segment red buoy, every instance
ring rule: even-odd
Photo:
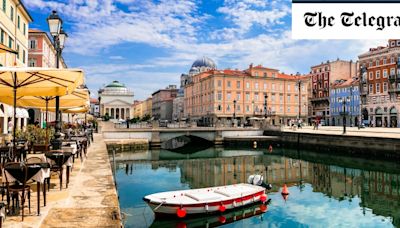
[[[266,212],[268,208],[267,205],[263,204],[260,205],[260,209],[262,212]]]
[[[223,216],[221,216],[220,215],[219,220],[221,223],[225,223],[226,222],[226,218]]]
[[[267,199],[267,195],[264,194],[260,196],[260,200],[261,202],[265,202]]]
[[[186,223],[182,222],[179,222],[176,227],[179,228],[186,228],[187,226],[186,227]]]
[[[176,212],[177,216],[180,218],[181,218],[185,217],[187,212],[186,213],[186,209],[182,208],[178,208]]]
[[[281,194],[284,195],[289,195],[289,192],[286,184],[284,184]]]
[[[219,208],[220,213],[221,212],[224,212],[226,209],[227,208],[223,205],[222,204]]]
[[[270,153],[272,153],[273,149],[272,145],[270,145],[268,150],[269,150]]]

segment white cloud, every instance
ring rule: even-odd
[[[121,60],[126,59],[124,57],[120,56],[110,56],[109,59],[116,60]]]

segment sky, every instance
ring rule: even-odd
[[[64,23],[64,30],[69,34],[62,54],[69,68],[82,68],[85,72],[87,85],[92,92],[91,97],[97,97],[97,90],[115,80],[122,82],[134,92],[136,101],[146,99],[154,92],[171,84],[179,85],[180,74],[188,72],[192,64],[196,59],[206,56],[216,61],[218,69],[247,69],[251,63],[277,69],[285,73],[308,73],[311,66],[327,60],[343,59],[356,61],[358,55],[367,51],[371,47],[387,45],[385,40],[297,40],[291,39],[291,1],[285,0],[113,0],[22,0],[35,21],[29,27],[49,31],[46,19],[52,10],[57,10]]]

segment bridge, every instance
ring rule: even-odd
[[[259,128],[226,128],[204,127],[189,127],[187,128],[153,128],[133,129],[111,128],[102,130],[103,138],[107,140],[123,140],[140,139],[144,139],[148,141],[152,147],[159,147],[163,143],[175,138],[182,136],[193,136],[201,138],[209,141],[217,145],[221,145],[226,137],[244,137],[249,138],[254,137],[258,137],[263,135],[264,130]]]

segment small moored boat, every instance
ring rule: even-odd
[[[175,214],[179,217],[183,217],[189,215],[218,212],[224,212],[224,211],[260,202],[264,202],[267,200],[267,196],[265,192],[266,188],[270,189],[271,185],[266,185],[262,183],[262,176],[257,175],[249,177],[249,183],[256,183],[254,184],[248,184],[244,183],[231,185],[196,189],[173,191],[157,193],[146,196],[143,198],[156,214]]]

